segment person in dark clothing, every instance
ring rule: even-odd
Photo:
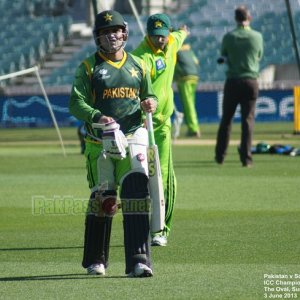
[[[251,14],[245,6],[239,6],[235,11],[235,18],[237,25],[235,29],[224,36],[222,41],[221,56],[217,61],[219,64],[226,63],[228,68],[227,69],[222,109],[222,116],[217,135],[217,140],[215,150],[215,161],[219,164],[223,164],[230,139],[231,127],[232,119],[239,103],[241,109],[241,142],[239,148],[239,153],[242,166],[247,167],[252,167],[252,161],[251,149],[255,112],[255,106],[259,91],[257,79],[259,75],[259,62],[263,55],[263,38],[261,33],[250,28]]]

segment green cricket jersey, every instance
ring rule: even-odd
[[[184,44],[177,54],[177,61],[175,69],[174,78],[175,81],[184,81],[189,80],[198,81],[199,77],[198,72],[199,62],[195,54],[191,48],[192,47],[188,44]]]
[[[258,32],[252,29],[248,26],[239,26],[224,36],[222,43],[221,55],[227,58],[227,64],[228,68],[227,73],[227,78],[258,78],[259,74],[259,62],[263,54],[263,39],[261,33]]]
[[[136,49],[132,53],[142,58],[149,70],[154,91],[158,99],[158,106],[155,113],[153,115],[153,119],[154,125],[158,125],[167,121],[173,113],[174,109],[172,83],[177,56],[177,52],[181,47],[187,35],[185,31],[181,30],[170,33],[169,41],[164,50],[155,49],[148,36],[146,36]]]
[[[69,112],[77,118],[86,122],[86,128],[88,133],[97,137],[97,133],[91,127],[91,122],[97,122],[102,114],[114,118],[120,124],[120,128],[125,135],[133,132],[143,124],[140,102],[148,98],[152,98],[157,99],[152,89],[150,77],[143,62],[139,58],[125,52],[122,60],[118,62],[109,61],[101,52],[96,52],[81,63],[81,65],[77,68],[69,103]]]

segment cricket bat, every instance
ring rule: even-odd
[[[151,202],[151,232],[158,232],[164,230],[165,210],[165,204],[163,184],[158,151],[158,147],[155,143],[153,128],[152,117],[151,113],[146,113],[146,119],[149,139],[148,156],[149,180],[149,187]]]

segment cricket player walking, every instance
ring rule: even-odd
[[[96,16],[94,30],[94,38],[98,51],[83,61],[77,69],[69,104],[70,112],[77,118],[84,121],[87,133],[85,150],[87,177],[91,194],[85,220],[84,251],[82,265],[90,275],[104,275],[108,266],[111,229],[113,216],[117,210],[117,191],[119,188],[123,217],[125,260],[126,265],[125,272],[129,277],[148,277],[153,275],[149,248],[150,244],[149,204],[147,148],[148,140],[147,130],[143,126],[143,113],[153,113],[157,105],[157,99],[152,89],[150,77],[140,59],[123,51],[128,35],[128,27],[122,16],[117,11],[109,10],[100,13]]]
[[[170,233],[176,195],[176,179],[173,166],[171,146],[171,116],[174,110],[174,97],[172,87],[172,83],[176,61],[176,56],[177,52],[181,47],[188,34],[187,26],[182,26],[181,30],[171,32],[171,22],[169,18],[166,14],[154,14],[147,19],[147,34],[144,39],[140,44],[132,53],[142,58],[146,64],[150,74],[153,87],[155,93],[158,98],[158,106],[153,116],[153,121],[155,141],[158,147],[163,183],[165,199],[165,226],[162,232],[152,232],[152,245],[163,246],[167,246],[167,238]]]

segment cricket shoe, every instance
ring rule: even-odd
[[[87,269],[87,274],[90,275],[105,275],[105,268],[103,264],[94,264],[90,265]]]
[[[192,131],[188,131],[186,134],[187,137],[194,138],[200,138],[201,136],[201,135],[200,131],[195,131],[197,132]]]
[[[151,268],[146,265],[141,263],[137,263],[134,267],[134,269],[130,274],[129,272],[128,277],[141,277],[139,278],[146,277],[151,277],[153,276],[153,272],[152,272]]]
[[[152,238],[151,245],[154,246],[167,246],[167,237],[164,235],[156,235]]]

